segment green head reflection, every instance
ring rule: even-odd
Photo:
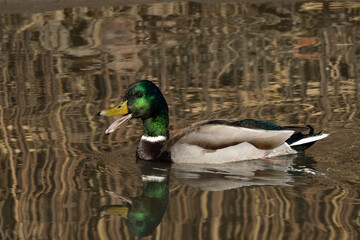
[[[105,205],[100,208],[101,213],[109,215],[119,215],[123,217],[126,225],[132,233],[138,236],[149,236],[160,223],[168,205],[169,191],[169,176],[142,175],[142,179],[144,186],[142,194],[139,196],[131,198],[122,197],[112,192],[107,192],[112,196],[126,202],[124,205]]]

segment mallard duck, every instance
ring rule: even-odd
[[[305,127],[281,126],[268,122],[249,119],[235,121],[222,119],[201,121],[193,124],[179,132],[170,139],[169,130],[168,104],[160,90],[153,82],[146,80],[141,80],[130,85],[126,91],[123,101],[118,105],[111,109],[102,111],[97,114],[100,116],[111,116],[124,115],[112,123],[104,133],[109,134],[128,121],[133,118],[140,118],[143,122],[143,134],[138,145],[136,152],[137,159],[156,161],[169,161],[177,163],[198,163],[217,164],[237,161],[272,157],[281,155],[294,154],[299,151],[303,151],[319,140],[329,136],[321,132],[315,134],[313,129],[309,124]]]

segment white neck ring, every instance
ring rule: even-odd
[[[165,141],[167,138],[164,136],[160,136],[162,135],[154,137],[148,136],[143,135],[141,138],[141,140],[144,140],[150,142],[156,142]]]

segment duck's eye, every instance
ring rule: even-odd
[[[143,225],[143,221],[137,221],[135,222],[136,226],[142,226]]]
[[[138,92],[136,95],[137,98],[142,98],[143,97],[143,93],[142,92]]]

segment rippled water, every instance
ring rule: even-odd
[[[36,12],[36,7],[18,12],[3,5],[0,14],[0,239],[131,239],[146,235],[159,239],[359,239],[360,231],[360,136],[360,82],[359,78],[360,56],[359,2],[281,2],[251,3],[238,1],[225,3],[180,2],[108,7],[49,8],[48,12]],[[135,149],[142,130],[140,121],[134,120],[108,136],[103,133],[112,119],[96,117],[98,111],[119,103],[129,83],[145,78],[152,80],[160,86],[170,106],[170,128],[172,134],[191,123],[210,118],[259,119],[287,125],[309,124],[332,135],[317,143],[304,154],[273,159],[247,161],[219,166],[162,164],[135,162]]]

